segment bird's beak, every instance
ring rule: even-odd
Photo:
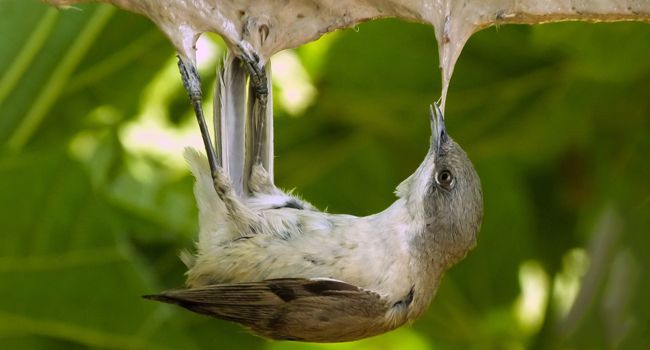
[[[439,108],[438,104],[435,101],[434,104],[430,106],[430,113],[432,134],[431,139],[431,143],[430,147],[432,151],[434,151],[437,156],[439,154],[441,149],[441,145],[447,141],[448,137],[446,131],[443,114]]]

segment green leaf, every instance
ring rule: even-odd
[[[53,338],[86,345],[113,348],[163,348],[188,347],[191,341],[183,338],[179,330],[158,305],[146,302],[139,297],[152,291],[156,285],[127,238],[124,228],[117,224],[119,216],[90,185],[81,166],[60,153],[43,153],[34,156],[6,157],[0,166],[0,205],[3,209],[0,215],[0,221],[10,223],[4,227],[0,255],[0,279],[6,282],[0,285],[0,333],[29,334],[39,337]],[[159,337],[159,327],[165,327],[164,337]]]

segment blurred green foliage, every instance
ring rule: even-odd
[[[164,36],[144,18],[108,6],[88,5],[60,12],[35,1],[0,0],[0,316],[0,349],[104,348],[109,349],[332,349],[638,349],[650,347],[650,282],[646,279],[650,258],[650,25],[634,23],[596,24],[566,23],[531,27],[514,26],[486,29],[471,38],[456,68],[447,104],[447,128],[473,159],[481,177],[485,196],[485,218],[477,249],[448,273],[428,313],[413,325],[379,337],[353,343],[333,345],[269,342],[251,336],[237,326],[142,300],[140,295],[183,285],[183,267],[176,255],[181,248],[191,248],[197,227],[191,179],[179,158],[183,148],[166,143],[164,135],[199,134],[174,67],[174,52]],[[433,30],[425,26],[384,19],[330,35],[294,51],[317,95],[305,111],[291,113],[276,93],[276,179],[283,188],[293,188],[322,209],[362,215],[379,211],[393,201],[392,189],[415,169],[426,152],[429,133],[427,109],[440,90]],[[147,130],[150,124],[162,131],[162,152],[133,130]],[[215,68],[207,63],[202,71],[206,88],[212,84]]]

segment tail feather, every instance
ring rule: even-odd
[[[218,156],[221,160],[224,171],[228,175],[237,194],[242,197],[243,191],[243,181],[245,150],[245,127],[246,93],[246,72],[241,60],[232,54],[228,53],[220,70],[217,81],[217,91],[215,95],[214,108],[215,140]]]

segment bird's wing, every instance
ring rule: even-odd
[[[395,327],[385,325],[384,318],[390,305],[378,294],[341,281],[329,279],[309,279],[290,278],[266,280],[261,282],[211,285],[192,289],[169,291],[154,295],[145,296],[145,298],[178,305],[194,312],[236,322],[248,327],[256,333],[275,339],[321,342],[333,342],[354,340],[378,334]]]

